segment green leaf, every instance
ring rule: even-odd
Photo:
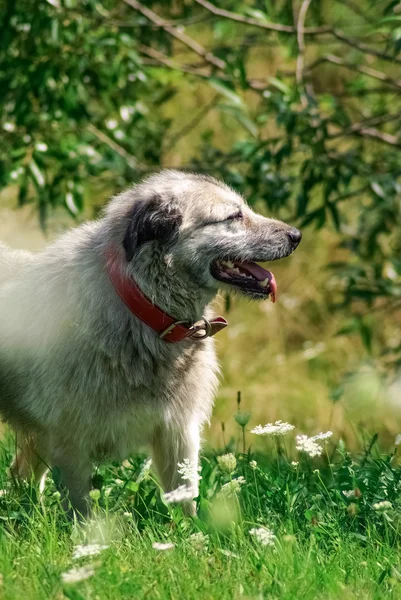
[[[208,79],[209,85],[219,93],[231,102],[238,107],[245,108],[243,101],[239,95],[235,91],[220,80],[212,78]]]

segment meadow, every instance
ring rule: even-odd
[[[388,454],[380,452],[377,436],[372,437],[358,453],[350,453],[342,440],[336,440],[329,431],[310,438],[295,433],[290,424],[280,422],[245,433],[247,415],[236,413],[237,424],[247,452],[231,452],[231,445],[218,453],[209,451],[202,458],[197,518],[185,518],[179,504],[170,503],[168,496],[163,497],[146,458],[136,457],[124,462],[99,468],[94,475],[94,489],[91,494],[93,517],[83,524],[67,522],[60,508],[60,496],[49,476],[40,500],[36,488],[27,484],[12,486],[5,471],[13,445],[11,437],[3,446],[1,454],[1,521],[0,548],[1,598],[42,600],[68,598],[72,600],[136,598],[190,599],[205,598],[281,598],[285,599],[348,598],[401,598],[401,566],[399,551],[401,470],[398,465],[397,446]],[[261,438],[264,451],[254,454],[249,448],[256,437]]]

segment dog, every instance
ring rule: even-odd
[[[178,463],[197,465],[202,428],[210,419],[218,378],[218,368],[212,336],[227,324],[222,317],[214,317],[210,304],[219,290],[238,291],[249,299],[275,299],[277,285],[273,275],[256,263],[288,257],[300,243],[301,232],[283,222],[254,213],[241,196],[225,184],[209,176],[168,170],[152,175],[111,200],[98,220],[73,228],[36,255],[0,247],[0,415],[16,430],[18,449],[12,468],[14,476],[41,478],[49,467],[58,469],[60,484],[69,507],[84,516],[88,513],[92,463],[107,458],[122,460],[141,447],[149,447],[164,490],[168,493],[184,483],[198,496],[196,466],[189,482],[178,468]]]

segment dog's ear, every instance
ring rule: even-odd
[[[126,254],[127,261],[131,261],[137,249],[143,244],[149,241],[157,240],[163,243],[173,240],[178,233],[178,229],[182,222],[182,216],[178,209],[172,205],[167,205],[161,201],[160,197],[155,195],[152,199],[145,201],[140,201],[136,203],[129,216],[129,223],[124,237],[123,244]]]

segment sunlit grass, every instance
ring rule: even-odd
[[[185,518],[179,505],[165,504],[156,481],[143,457],[134,458],[119,465],[107,465],[96,471],[94,478],[96,490],[92,493],[93,517],[82,525],[66,521],[60,507],[60,498],[51,479],[47,479],[44,497],[39,501],[37,488],[23,484],[17,488],[10,484],[5,470],[11,456],[7,445],[2,448],[0,476],[2,488],[0,542],[0,597],[6,600],[62,598],[80,599],[177,598],[360,598],[401,598],[401,565],[399,550],[401,469],[397,465],[397,453],[381,454],[375,437],[356,454],[350,455],[343,441],[337,439],[317,440],[322,456],[313,459],[304,452],[296,453],[295,430],[286,432],[282,424],[270,430],[284,435],[262,437],[263,452],[255,455],[248,452],[224,455],[211,452],[203,457],[197,518]],[[246,432],[247,447],[253,436]]]

